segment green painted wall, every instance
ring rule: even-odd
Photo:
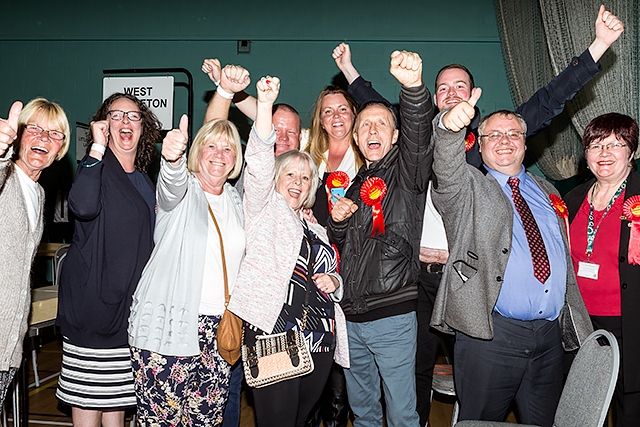
[[[388,72],[389,55],[395,48],[418,51],[423,58],[425,80],[431,89],[436,70],[450,62],[462,62],[473,71],[476,81],[485,91],[479,105],[483,112],[512,107],[500,49],[499,39],[491,0],[472,0],[383,2],[378,0],[366,2],[260,2],[249,0],[241,3],[208,1],[95,3],[74,1],[58,2],[35,0],[30,2],[13,3],[4,17],[0,32],[0,117],[5,116],[11,102],[16,99],[27,101],[36,96],[43,96],[61,103],[68,113],[71,123],[88,121],[101,101],[103,69],[166,67],[188,68],[194,76],[194,114],[196,130],[204,115],[207,93],[214,87],[200,69],[204,57],[219,57],[223,63],[239,63],[251,71],[253,82],[265,74],[277,75],[283,80],[280,101],[292,104],[300,111],[306,125],[315,97],[339,72],[330,55],[334,46],[344,40],[351,44],[354,64],[389,100],[396,101],[399,86]],[[175,88],[175,117],[186,111],[186,89]],[[241,39],[252,40],[251,54],[236,54],[236,42]],[[72,145],[69,156],[76,153]],[[256,93],[252,83],[250,92]],[[184,80],[179,74],[176,81]]]

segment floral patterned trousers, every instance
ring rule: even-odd
[[[221,317],[200,315],[198,324],[200,352],[198,356],[180,357],[162,355],[151,351],[131,348],[137,406],[137,421],[140,426],[220,426],[229,391],[230,366],[220,355],[217,350],[216,333]]]

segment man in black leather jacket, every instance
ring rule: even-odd
[[[391,60],[391,72],[402,85],[400,100],[401,132],[397,129],[393,112],[385,103],[366,104],[358,115],[354,128],[356,142],[366,161],[344,197],[335,204],[328,225],[329,238],[339,246],[342,261],[341,274],[344,280],[344,295],[342,306],[347,318],[351,367],[345,373],[350,404],[355,417],[355,426],[377,424],[382,418],[380,399],[380,376],[385,386],[386,417],[388,426],[419,426],[415,397],[416,305],[419,268],[419,240],[427,185],[431,171],[432,154],[430,144],[433,109],[430,95],[422,80],[422,63],[417,53],[393,52]]]

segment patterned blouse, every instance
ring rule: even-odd
[[[309,259],[309,245],[306,232],[310,232],[315,258],[313,268],[313,274],[322,273],[335,273],[337,266],[337,258],[335,250],[320,239],[306,227],[304,220],[302,224],[305,231],[300,250],[293,272],[283,307],[274,327],[273,334],[284,332],[291,329],[300,330],[302,321],[306,294]],[[309,306],[305,331],[305,337],[312,353],[331,352],[335,347],[335,320],[334,303],[330,296],[319,290],[314,282],[310,292],[309,301]],[[257,335],[265,333],[250,325],[251,330]]]

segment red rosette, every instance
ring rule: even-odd
[[[332,244],[331,246],[335,252],[336,256],[336,261],[337,265],[336,266],[336,273],[340,274],[340,265],[341,261],[340,254],[338,248],[335,244]]]
[[[623,209],[623,214],[627,220],[632,221],[636,221],[640,220],[640,195],[635,195],[624,201],[622,211]]]
[[[372,207],[372,217],[373,221],[372,228],[371,237],[385,233],[384,217],[381,204],[381,202],[386,194],[387,188],[386,184],[380,177],[371,177],[362,184],[360,191],[360,197],[366,205]]]
[[[631,226],[627,258],[629,264],[636,265],[640,265],[640,195],[634,195],[625,201],[623,205],[622,210],[624,217],[631,222],[630,225]]]
[[[476,142],[476,137],[474,133],[472,132],[471,132],[466,136],[465,141],[465,152],[467,152],[471,149],[472,149]]]
[[[566,235],[567,237],[567,241],[569,245],[569,251],[571,251],[570,236],[569,229],[568,210],[567,205],[561,197],[553,193],[549,195],[551,204],[559,218],[561,218],[564,222]]]
[[[555,211],[557,215],[561,218],[568,218],[568,209],[566,204],[563,199],[559,196],[555,194],[550,194],[549,196],[551,204]]]
[[[333,205],[339,197],[344,197],[345,191],[349,185],[350,179],[347,173],[343,171],[335,171],[330,174],[327,178],[326,182],[326,186],[328,205],[328,211],[331,215]],[[340,189],[343,189],[339,191],[331,191],[337,188]]]
[[[327,178],[326,183],[328,189],[336,188],[340,187],[346,190],[350,183],[350,179],[347,173],[343,171],[335,171],[330,174]]]

